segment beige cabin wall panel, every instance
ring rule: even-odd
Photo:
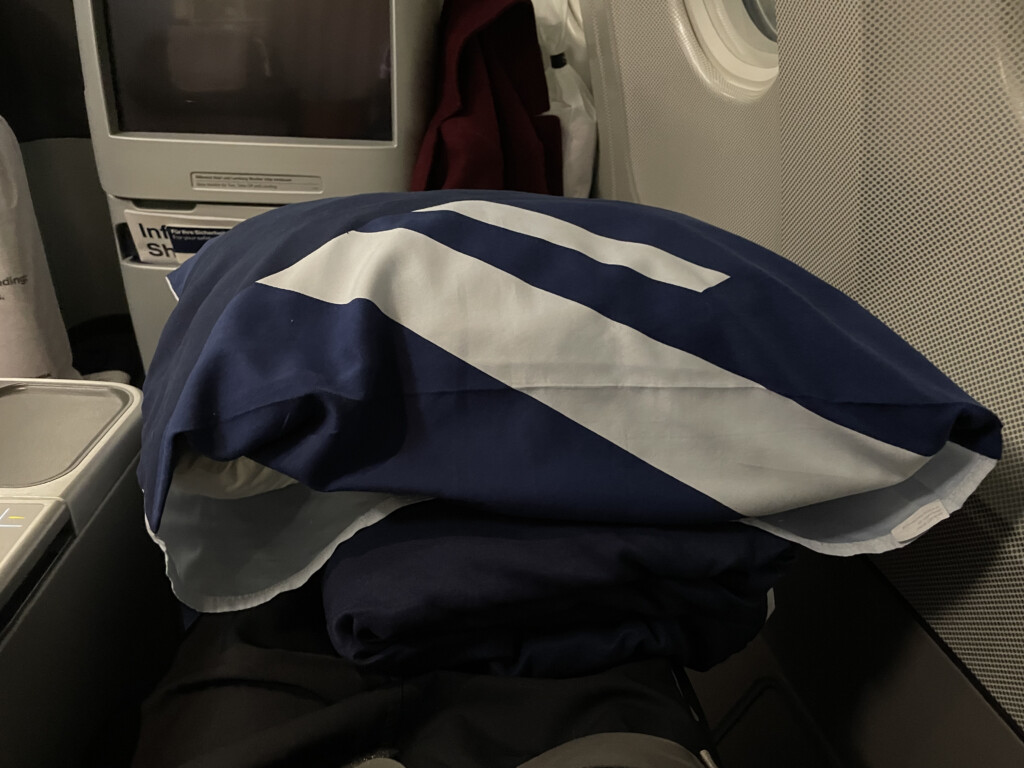
[[[775,85],[755,100],[727,99],[700,70],[700,58],[687,49],[685,3],[666,0],[592,0],[586,4],[588,40],[596,40],[592,62],[601,126],[598,194],[681,210],[774,249],[856,298],[1005,421],[1005,458],[965,508],[912,546],[876,560],[883,571],[1019,726],[1024,727],[1024,409],[1024,4],[1017,0],[850,0],[826,3],[779,0],[779,74]]]
[[[618,125],[616,135],[601,134],[596,195],[616,199],[634,200],[687,213],[778,251],[781,195],[781,175],[777,93],[773,87],[755,98],[726,95],[722,79],[704,56],[689,21],[683,0],[593,0],[586,9],[589,23],[588,43],[597,37],[596,51],[607,71],[595,74],[605,87],[598,95],[600,123]]]

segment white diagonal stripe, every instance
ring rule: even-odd
[[[503,383],[525,393],[673,477],[745,515],[763,515],[891,485],[913,474],[927,459],[830,422],[794,402],[696,356],[654,340],[587,307],[535,287],[510,274],[414,231],[398,229],[369,233],[351,232],[334,239],[288,268],[259,282],[339,305],[366,298],[393,320]]]
[[[726,274],[694,264],[651,245],[606,237],[552,216],[504,204],[475,200],[465,200],[421,209],[415,212],[451,211],[497,227],[542,239],[563,247],[578,251],[601,263],[627,267],[649,278],[697,292],[701,292],[728,279]]]

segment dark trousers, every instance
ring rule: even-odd
[[[696,754],[711,743],[705,728],[693,716],[688,681],[665,660],[638,661],[589,676],[563,679],[506,677],[439,670],[403,679],[368,673],[336,655],[326,633],[318,578],[301,589],[245,612],[201,616],[190,629],[171,668],[145,705],[134,764],[140,768],[171,766],[297,766],[338,768],[371,756],[393,757],[409,768],[512,768],[556,746],[589,734],[628,732],[657,736],[681,744]]]

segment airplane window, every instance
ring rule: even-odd
[[[747,12],[757,28],[770,40],[777,42],[777,21],[776,0],[742,0]]]
[[[778,74],[778,56],[776,0],[684,0],[688,25],[692,30],[706,59],[718,71],[717,87],[727,95],[738,98],[755,98],[772,86]]]

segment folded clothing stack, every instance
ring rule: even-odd
[[[248,609],[302,584],[323,567],[326,618],[336,650],[355,663],[385,674],[410,674],[441,667],[530,675],[581,675],[640,658],[667,655],[691,666],[710,667],[750,641],[767,614],[769,589],[781,570],[791,541],[834,555],[882,551],[907,544],[960,506],[992,467],[1000,453],[1000,422],[868,312],[815,277],[759,246],[682,215],[634,204],[503,192],[447,191],[359,196],[293,205],[251,219],[209,243],[169,279],[180,301],[165,329],[146,383],[141,477],[150,531],[165,551],[176,594],[200,612]]]
[[[413,675],[441,667],[526,676],[564,677],[582,675],[633,659],[666,657],[684,660],[690,668],[705,669],[742,648],[758,631],[766,618],[766,595],[787,561],[788,543],[763,531],[729,523],[685,529],[536,521],[484,514],[442,501],[430,501],[400,509],[339,545],[323,573],[324,605],[332,641],[341,654],[366,668]]]

